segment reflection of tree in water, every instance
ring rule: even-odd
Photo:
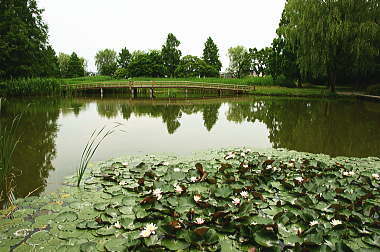
[[[107,118],[109,118],[108,119],[117,117],[119,108],[119,105],[115,103],[106,103],[100,102],[102,103],[97,103],[97,108],[98,114]]]
[[[55,157],[56,153],[55,144],[55,138],[58,130],[57,121],[59,114],[59,108],[60,104],[59,100],[52,100],[42,99],[33,101],[27,109],[28,102],[17,100],[17,102],[9,101],[0,119],[1,124],[5,123],[18,114],[22,113],[20,124],[17,130],[17,135],[21,138],[14,154],[14,166],[16,170],[16,189],[15,193],[16,197],[21,197],[25,196],[30,192],[38,188],[36,194],[43,191],[46,186],[49,172],[53,170],[52,161]]]
[[[124,119],[129,120],[133,113],[136,116],[147,116],[155,118],[162,118],[162,120],[166,125],[169,134],[173,134],[181,125],[179,121],[185,113],[189,115],[202,112],[203,116],[204,124],[207,130],[210,131],[218,119],[218,112],[221,105],[220,103],[203,105],[198,105],[190,104],[186,105],[168,104],[161,105],[155,104],[129,104],[117,103],[113,101],[108,102],[103,100],[98,102],[97,106],[99,115],[109,118],[117,116],[120,109],[120,111]]]
[[[221,105],[222,104],[212,104],[208,105],[204,105],[202,109],[203,111],[203,116],[204,124],[208,131],[211,131],[212,127],[215,125],[218,119],[218,112]]]
[[[249,104],[231,104],[227,116],[228,120],[239,122],[246,120],[252,122],[259,121],[265,123],[269,131],[269,138],[275,148],[284,148],[308,152],[329,154],[335,156],[339,155],[350,156],[367,156],[369,155],[380,156],[380,131],[377,129],[380,124],[380,111],[367,111],[365,103],[359,102],[352,104],[350,102],[318,101],[288,100],[269,100],[257,102]]]

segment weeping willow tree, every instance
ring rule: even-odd
[[[311,76],[317,78],[322,77],[326,77],[331,91],[335,93],[335,88],[338,70],[344,66],[344,71],[350,72],[353,75],[368,75],[373,69],[375,56],[379,55],[379,47],[376,41],[379,41],[380,31],[379,32],[380,12],[380,0],[288,0],[284,10],[289,22],[280,28],[280,33],[284,35],[286,41],[290,44],[297,56],[297,63],[303,76]]]

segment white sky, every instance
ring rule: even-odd
[[[201,56],[204,44],[208,36],[211,36],[218,46],[224,70],[228,65],[227,49],[234,46],[242,45],[248,48],[256,47],[261,48],[271,45],[286,0],[155,0],[39,0],[39,7],[45,9],[44,15],[45,21],[49,26],[50,42],[57,53],[62,52],[70,54],[74,51],[80,56],[88,59],[88,70],[95,71],[94,56],[99,49],[111,48],[118,52],[125,46],[131,51],[136,50],[159,49],[165,41],[168,33],[172,32],[181,42],[180,48],[183,56],[188,54]]]

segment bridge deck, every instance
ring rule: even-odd
[[[224,90],[244,92],[248,92],[255,89],[251,86],[217,83],[194,82],[188,81],[130,81],[122,81],[120,82],[97,82],[76,84],[72,84],[64,85],[64,87],[79,90],[103,89],[114,88],[145,88],[149,89],[164,88],[186,88],[207,89]]]

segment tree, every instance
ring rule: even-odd
[[[119,68],[122,68],[127,69],[129,64],[131,61],[132,55],[127,48],[123,48],[119,54],[118,55],[117,60],[117,64]]]
[[[214,42],[211,37],[208,37],[207,41],[205,43],[203,53],[203,60],[209,65],[213,67],[219,72],[221,71],[222,65],[221,61],[219,59],[219,50]]]
[[[291,45],[285,38],[282,32],[283,27],[289,24],[289,18],[284,9],[280,22],[279,27],[276,32],[277,36],[272,43],[272,53],[269,60],[270,68],[270,73],[275,80],[280,76],[284,76],[288,81],[292,82],[297,81],[299,87],[302,87],[301,76],[297,61],[296,49],[295,45]]]
[[[76,76],[82,76],[86,75],[87,64],[87,60],[81,57],[79,57],[75,52],[75,55],[72,54],[71,56],[67,54],[63,53],[59,53],[57,60],[59,68],[60,75],[62,78],[66,78]],[[71,63],[71,68],[69,71],[69,67]],[[79,58],[79,63],[78,61]]]
[[[162,57],[161,56],[161,52],[158,50],[150,50],[149,52],[139,51],[133,51],[131,61],[127,68],[128,72],[128,76],[133,77],[165,77],[165,70]]]
[[[310,74],[315,78],[322,77],[326,77],[331,91],[335,93],[335,87],[338,73],[341,66],[347,64],[347,59],[351,59],[344,71],[354,74],[356,73],[365,76],[373,69],[374,58],[379,54],[379,50],[376,46],[376,39],[379,35],[379,26],[380,6],[378,1],[358,0],[337,0],[333,1],[317,0],[289,0],[286,5],[285,12],[289,19],[289,23],[281,28],[281,32],[295,51],[298,65],[303,76]]]
[[[80,77],[85,75],[85,71],[83,65],[83,60],[80,59],[75,52],[73,52],[70,57],[70,58],[67,69],[67,77],[71,78]]]
[[[252,71],[258,76],[264,76],[270,74],[270,59],[272,52],[272,48],[267,47],[258,51],[256,48],[250,49],[249,49],[251,61],[251,71]]]
[[[180,41],[178,41],[176,37],[171,33],[169,33],[167,37],[166,43],[162,46],[162,50],[161,50],[164,66],[165,66],[167,75],[171,77],[174,77],[175,73],[175,71],[180,61],[181,56],[182,54],[178,47],[180,45]]]
[[[48,27],[43,21],[42,16],[43,10],[38,8],[36,0],[9,0],[5,1],[1,1],[0,16],[0,78],[30,77],[37,76],[42,76],[54,72],[54,69],[48,71],[51,61],[46,61],[47,57],[51,59],[52,49],[48,47]]]
[[[228,71],[230,71],[236,78],[240,78],[249,73],[250,69],[250,55],[246,48],[242,46],[238,46],[230,48],[229,48],[228,52],[230,63],[230,65]]]
[[[114,50],[110,49],[106,49],[98,51],[95,57],[95,63],[97,67],[98,72],[102,75],[106,75],[110,76],[113,75],[117,68],[117,54]]]
[[[189,77],[214,77],[218,76],[219,72],[213,67],[206,63],[204,60],[192,55],[187,55],[182,58],[175,72],[175,76],[184,78]]]

